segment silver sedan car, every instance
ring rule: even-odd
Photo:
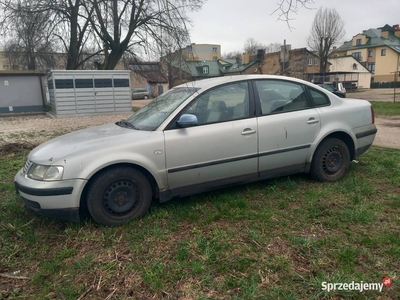
[[[42,214],[78,221],[80,209],[87,207],[94,220],[106,226],[118,225],[146,215],[153,199],[163,202],[175,197],[180,197],[218,188],[302,172],[310,174],[317,181],[336,181],[344,176],[352,160],[366,151],[371,145],[377,131],[374,121],[374,111],[369,102],[362,100],[344,100],[311,83],[287,77],[262,75],[237,75],[191,82],[175,87],[155,99],[128,119],[67,134],[48,141],[31,151],[24,166],[15,176],[15,186],[29,208]]]

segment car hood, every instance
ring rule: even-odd
[[[134,143],[141,139],[148,137],[152,133],[148,131],[141,131],[129,128],[121,127],[111,122],[110,124],[102,125],[77,131],[52,139],[40,145],[31,151],[29,158],[32,162],[43,164],[50,164],[78,152],[87,151],[90,149],[103,149],[112,148],[118,145],[132,143]]]

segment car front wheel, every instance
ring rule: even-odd
[[[101,173],[95,177],[89,188],[87,196],[87,205],[90,213],[94,220],[102,225],[109,226],[121,225],[134,219],[143,217],[150,207],[152,198],[152,190],[148,179],[139,171],[131,167],[122,166],[109,169]]]
[[[321,181],[327,181],[332,182],[341,179],[346,173],[349,167],[350,163],[350,155],[349,150],[347,146],[342,140],[335,138],[328,138],[321,143],[318,147],[314,155],[310,172],[312,177],[316,180]]]
[[[147,100],[148,96],[146,95],[145,94],[144,99]]]

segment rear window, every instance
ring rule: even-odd
[[[311,96],[315,106],[325,106],[330,105],[330,101],[328,97],[323,93],[319,91],[313,89],[309,89]]]

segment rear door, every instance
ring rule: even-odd
[[[165,141],[167,172],[169,187],[173,195],[184,195],[247,180],[258,176],[257,169],[258,165],[257,150],[258,152],[257,123],[256,117],[249,111],[254,111],[253,104],[250,100],[248,81],[227,84],[212,89],[193,100],[180,114],[191,114],[196,116],[199,125],[187,128],[178,128],[175,123],[165,130]]]
[[[300,83],[284,80],[257,80],[255,83],[256,97],[260,100],[261,114],[258,118],[259,154],[259,171],[261,177],[271,177],[303,171],[306,165],[306,160],[310,152],[310,148],[320,130],[320,117],[316,109],[313,108],[308,98],[304,88]]]

